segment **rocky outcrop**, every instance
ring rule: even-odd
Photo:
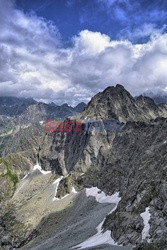
[[[167,160],[167,105],[158,105],[150,98],[141,96],[135,99],[125,90],[123,86],[119,85],[115,87],[110,87],[93,97],[83,112],[70,118],[74,120],[81,120],[82,124],[79,131],[72,130],[68,132],[60,131],[41,133],[33,124],[33,129],[28,130],[31,136],[26,138],[23,143],[15,148],[14,157],[16,162],[18,155],[27,160],[27,164],[22,164],[21,169],[19,163],[12,162],[11,172],[12,174],[20,171],[26,173],[26,169],[31,169],[37,159],[43,170],[51,170],[54,177],[56,174],[65,176],[59,183],[56,196],[59,199],[65,196],[71,192],[73,185],[77,190],[81,190],[85,187],[97,187],[110,195],[116,192],[120,193],[121,199],[115,211],[107,216],[103,226],[103,231],[110,230],[112,237],[119,244],[125,245],[130,244],[135,245],[137,249],[164,249],[167,236],[167,198],[166,194],[167,188],[166,182],[167,178],[166,172]],[[93,119],[97,121],[112,120],[119,120],[121,123],[121,130],[106,130],[104,125],[102,131],[96,131],[94,123],[89,130],[85,130],[86,126],[85,119]],[[47,115],[47,107],[42,104],[36,104],[29,107],[23,117],[28,121],[31,109],[34,119],[39,119]],[[148,237],[143,238],[143,231],[145,226],[142,215],[149,208],[150,217]],[[31,193],[26,202],[32,206]],[[33,186],[32,192],[36,191],[36,187]],[[39,182],[37,177],[34,185]],[[40,188],[42,188],[42,182],[40,182]],[[40,197],[36,202],[40,202]],[[17,171],[14,170],[17,165]],[[1,173],[5,175],[6,171]],[[53,105],[53,109],[57,108]],[[11,190],[14,186],[10,186]],[[43,213],[43,210],[38,209]]]
[[[39,156],[39,160],[42,167],[46,170],[50,170],[56,173],[67,175],[70,171],[82,172],[86,172],[86,170],[94,166],[98,167],[97,168],[103,164],[105,157],[109,149],[111,142],[115,136],[115,133],[110,133],[112,134],[108,137],[105,131],[101,132],[102,133],[96,132],[94,128],[93,131],[85,131],[84,123],[81,130],[82,131],[75,131],[73,130],[69,132],[55,132],[46,134],[43,142],[43,146],[40,147]]]
[[[151,98],[139,96],[136,101],[127,90],[121,85],[117,84],[116,87],[112,86],[107,88],[102,92],[99,93],[92,98],[83,112],[71,118],[72,119],[80,120],[89,119],[101,120],[102,119],[115,120],[119,120],[120,122],[135,121],[148,121],[151,119],[155,119],[158,117],[167,117],[167,105],[162,105],[160,106],[155,104]]]
[[[91,131],[84,131],[84,123],[80,132],[73,131],[68,133],[60,132],[56,132],[46,135],[44,145],[49,145],[47,150],[41,150],[39,155],[42,166],[53,170],[53,159],[61,172],[66,175],[71,171],[75,181],[75,185],[81,188],[95,186],[109,194],[119,191],[122,198],[116,210],[106,218],[104,225],[104,230],[110,230],[114,239],[120,244],[145,245],[142,242],[142,233],[144,225],[141,215],[149,206],[151,215],[149,235],[150,233],[150,239],[144,239],[145,244],[149,246],[149,240],[155,245],[163,241],[166,237],[167,230],[166,201],[165,196],[166,184],[166,167],[167,145],[166,138],[167,124],[166,113],[166,106],[157,106],[152,99],[140,96],[136,101],[120,86],[115,87],[117,88],[112,88],[112,94],[114,91],[114,100],[118,99],[119,107],[114,103],[110,107],[114,107],[116,111],[113,112],[112,116],[108,115],[107,110],[110,106],[105,106],[101,101],[104,93],[106,101],[108,93],[111,89],[107,89],[101,94],[93,98],[84,112],[75,117],[75,119],[91,118],[91,113],[94,119],[103,119],[107,116],[108,119],[119,119],[124,121],[121,131],[105,131],[101,132],[93,130]],[[126,99],[126,111],[124,114],[120,98],[121,96]],[[85,175],[76,177],[77,173],[82,174],[84,171]],[[126,114],[128,118],[126,122]]]
[[[120,84],[115,87],[110,87],[95,96],[92,99],[83,112],[75,116],[72,116],[70,119],[82,120],[81,131],[75,131],[75,129],[69,132],[64,132],[56,131],[52,133],[46,133],[43,141],[43,145],[47,145],[47,147],[40,146],[41,149],[39,153],[40,161],[41,165],[47,170],[51,170],[60,174],[66,174],[73,170],[84,171],[91,167],[96,166],[97,168],[103,164],[102,162],[106,161],[106,156],[110,148],[115,137],[119,131],[113,129],[111,133],[103,127],[103,131],[100,132],[95,130],[95,123],[93,129],[85,129],[86,125],[84,120],[87,119],[88,121],[95,120],[117,120],[125,122],[121,126],[125,126],[124,124],[130,125],[134,121],[132,131],[136,129],[137,126],[145,126],[158,117],[167,117],[167,109],[166,105],[156,105],[151,98],[140,96],[135,100]]]
[[[114,135],[108,132],[108,143],[105,150],[101,150],[94,158],[91,158],[91,152],[96,150],[97,141],[100,144],[102,138],[97,140],[96,136],[91,134],[87,142],[86,147],[90,146],[91,140],[94,140],[94,147],[91,143],[92,150],[86,151],[86,155],[91,161],[91,167],[89,162],[85,164],[89,169],[83,169],[84,164],[82,157],[78,159],[77,163],[74,167],[72,174],[73,180],[78,188],[96,186],[107,194],[111,194],[119,191],[122,198],[116,210],[112,214],[107,217],[103,226],[105,230],[111,230],[113,238],[120,244],[129,244],[138,245],[137,249],[141,249],[140,245],[145,247],[144,249],[152,249],[151,247],[165,246],[165,242],[167,229],[166,225],[167,221],[166,210],[166,170],[167,160],[166,162],[167,150],[166,134],[167,128],[167,119],[162,118],[150,122],[150,124],[139,122],[129,122],[122,127],[122,130]],[[142,244],[142,233],[144,225],[141,215],[148,206],[151,214],[150,227],[150,243],[146,240]],[[63,191],[68,186],[66,180],[60,189],[60,197],[68,193]],[[77,174],[77,172],[82,173],[84,170],[85,174]],[[63,193],[61,195],[61,189]]]

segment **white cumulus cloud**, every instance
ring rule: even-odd
[[[12,95],[54,101],[58,103],[67,102],[72,105],[82,101],[88,101],[91,96],[104,89],[105,87],[119,83],[123,84],[133,95],[137,95],[146,91],[163,90],[167,90],[167,33],[156,32],[156,35],[150,36],[150,40],[143,44],[134,44],[127,40],[121,40],[115,41],[105,34],[84,30],[72,38],[72,45],[68,47],[64,47],[58,29],[54,24],[36,16],[35,14],[27,14],[20,10],[16,9],[15,5],[9,0],[0,0],[0,25],[1,29],[0,36],[0,91],[1,95]],[[149,28],[148,32],[150,35],[151,29],[156,30],[153,26]],[[147,32],[144,26],[141,32]]]

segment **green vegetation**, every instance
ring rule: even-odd
[[[13,182],[14,186],[15,187],[16,187],[16,183],[17,184],[19,180],[17,174],[10,172],[12,171],[8,169],[7,173],[3,176],[5,177],[9,177],[12,182]]]
[[[10,165],[10,164],[7,160],[3,159],[0,159],[0,165],[1,163],[8,168]]]
[[[3,182],[3,179],[6,178],[7,182],[6,181],[4,185],[7,187],[4,189],[3,187],[1,190],[2,193],[0,199],[1,200],[5,199],[3,198],[11,197],[11,195],[13,195],[16,189],[16,186],[19,180],[18,175],[12,170],[12,166],[13,167],[11,158],[10,157],[7,159],[1,158],[0,161],[0,167],[1,171],[0,178],[0,183]],[[5,189],[7,191],[4,191]]]

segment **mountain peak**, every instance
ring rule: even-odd
[[[119,84],[115,85],[117,86],[113,86],[107,87],[102,93],[98,93],[103,95],[104,93],[104,98],[107,98],[105,97],[109,98],[110,95],[110,98],[114,98],[118,99],[120,98],[127,99],[127,98],[132,100],[133,102],[134,100],[134,99],[130,93],[124,88],[125,87]]]
[[[79,119],[84,120],[84,119],[105,120],[119,120],[120,122],[135,121],[147,121],[151,119],[155,119],[162,116],[167,116],[167,109],[163,110],[155,104],[154,100],[148,97],[140,96],[135,100],[129,92],[122,85],[118,84],[114,87],[114,86],[107,87],[104,91],[99,93],[92,98],[83,112],[75,117],[75,119]]]
[[[85,109],[86,105],[84,102],[82,102],[78,104],[74,107],[75,111],[80,112],[81,112]]]
[[[115,88],[118,90],[125,90],[124,86],[120,84],[117,84]]]
[[[117,86],[110,86],[103,90],[105,91],[102,92],[106,93],[104,92],[117,92],[126,91],[127,92],[123,85],[119,84],[115,85]]]

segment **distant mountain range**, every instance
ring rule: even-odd
[[[17,116],[23,114],[27,109],[27,113],[31,111],[31,109],[41,112],[44,110],[49,113],[47,114],[49,118],[50,113],[56,117],[58,116],[62,119],[69,115],[75,114],[75,113],[83,111],[86,105],[85,103],[79,103],[76,107],[72,107],[67,104],[62,104],[64,105],[59,106],[52,102],[53,103],[48,104],[40,102],[38,102],[31,98],[26,98],[8,97],[0,97],[0,115],[3,115],[12,117]]]
[[[17,116],[23,115],[24,113],[28,115],[32,114],[34,111],[34,119],[37,114],[38,118],[41,116],[41,119],[50,118],[57,118],[64,119],[69,116],[72,116],[83,111],[87,105],[83,102],[79,103],[78,105],[74,107],[70,106],[66,103],[61,105],[57,105],[53,102],[52,102],[48,104],[40,102],[35,101],[33,98],[21,98],[5,96],[6,97],[2,96],[1,98],[0,96],[0,116],[16,117]],[[143,94],[144,97],[149,97],[153,99],[156,104],[163,104],[167,103],[167,96],[163,93],[161,93],[155,94],[151,92],[148,92]],[[140,100],[141,98],[136,97],[135,99]],[[106,94],[107,92],[108,87],[105,91]],[[144,98],[143,100],[149,100],[145,98]],[[106,105],[107,103],[108,102],[106,98]]]
[[[147,96],[151,98],[155,101],[155,103],[159,104],[163,103],[167,103],[167,96],[166,92],[152,93],[154,92],[146,92],[142,95]]]
[[[29,141],[32,136],[38,134],[42,133],[45,119],[63,120],[70,116],[76,115],[78,112],[82,112],[87,104],[83,103],[79,103],[76,107],[72,107],[67,104],[62,104],[64,105],[59,106],[53,103],[48,104],[36,101],[31,98],[4,97],[0,97],[0,157],[8,152],[15,152],[22,144],[19,138],[22,138],[21,141]]]

